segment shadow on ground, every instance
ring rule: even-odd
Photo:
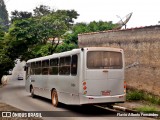
[[[58,107],[59,108],[61,108],[65,110],[66,111],[46,111],[48,112],[42,111],[42,113],[44,113],[43,117],[44,116],[48,116],[46,115],[45,114],[49,114],[47,115],[54,117],[52,116],[56,117],[54,116],[59,117],[83,117],[81,116],[86,117],[106,117],[104,116],[108,117],[110,116],[112,117],[117,115],[117,113],[113,111],[105,109],[100,108],[93,105],[67,105],[60,103]],[[35,96],[34,100],[35,99],[41,100],[41,101],[50,103],[52,106],[52,103],[50,99],[47,99],[39,96]],[[31,97],[30,95],[29,97]]]

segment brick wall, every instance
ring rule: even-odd
[[[110,47],[114,47],[123,48],[125,53],[125,62],[126,66],[131,66],[130,68],[126,69],[125,74],[125,80],[127,81],[127,85],[130,87],[135,88],[149,92],[160,96],[160,26],[151,26],[147,27],[137,28],[132,29],[122,30],[109,31],[99,32],[90,33],[82,34],[78,36],[78,41],[79,47],[103,46]]]

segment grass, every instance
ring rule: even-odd
[[[149,105],[141,107],[136,108],[134,109],[140,112],[147,113],[158,113],[158,112],[157,108],[153,106],[147,106]]]
[[[141,102],[146,104],[143,106],[138,106],[132,109],[137,111],[139,112],[146,113],[154,113],[160,115],[159,107],[155,106],[158,105],[160,105],[160,99],[159,97],[148,93],[143,91],[135,90],[127,90],[127,95],[126,97],[128,101],[141,101]]]
[[[145,94],[144,96],[144,100],[148,101],[154,104],[160,105],[160,98],[156,96],[148,94]]]
[[[127,95],[126,99],[129,101],[135,101],[142,100],[150,102],[154,104],[160,105],[160,97],[153,95],[143,91],[135,90],[127,90]]]
[[[135,100],[143,100],[144,98],[144,94],[142,92],[136,91],[138,90],[132,91],[128,90],[127,93],[127,97],[126,97],[128,101]]]

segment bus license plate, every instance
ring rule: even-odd
[[[103,96],[109,96],[111,91],[101,91]]]

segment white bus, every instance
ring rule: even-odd
[[[53,106],[57,106],[59,102],[62,103],[71,105],[94,104],[107,103],[111,104],[125,101],[126,93],[126,84],[124,80],[124,55],[123,50],[118,48],[98,47],[90,47],[86,48],[74,49],[74,50],[61,53],[53,54],[48,56],[32,59],[27,61],[26,66],[26,77],[25,86],[27,91],[30,92],[32,96],[36,95],[51,99]]]

